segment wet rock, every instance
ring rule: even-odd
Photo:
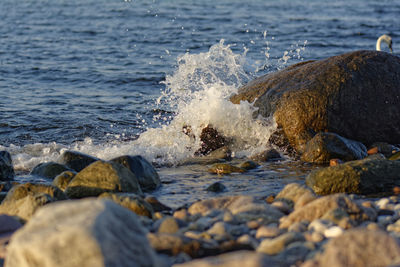
[[[327,213],[332,210],[341,209],[347,213],[351,219],[358,223],[362,221],[369,220],[375,220],[377,214],[374,210],[363,207],[359,204],[352,200],[346,195],[342,194],[335,194],[333,195],[326,196],[317,199],[300,208],[295,210],[287,216],[282,218],[280,224],[280,228],[288,228],[292,224],[296,222],[306,221],[311,222],[322,217]]]
[[[299,233],[295,232],[287,232],[275,238],[271,239],[265,239],[262,241],[257,249],[257,252],[261,252],[270,255],[275,255],[281,252],[291,243],[299,241],[305,241],[305,239],[303,235]]]
[[[397,152],[395,153],[387,159],[391,160],[400,160],[400,152]]]
[[[282,159],[282,158],[279,152],[275,149],[269,149],[267,150],[262,152],[251,157],[251,159],[252,159],[259,162],[265,162]]]
[[[13,180],[15,175],[14,170],[12,163],[12,159],[10,153],[6,151],[0,151],[0,181],[9,181]]]
[[[81,171],[71,180],[66,189],[65,192],[70,198],[80,198],[93,196],[97,196],[105,192],[112,192],[116,193],[120,192],[133,193],[141,195],[142,192],[138,182],[134,174],[128,169],[120,164],[114,162],[96,161]]]
[[[372,154],[379,153],[380,153],[384,155],[387,158],[391,157],[391,156],[397,152],[399,152],[399,148],[393,145],[383,142],[378,142],[373,144],[372,144],[370,149],[367,151],[376,151],[376,152]]]
[[[98,158],[78,152],[74,151],[69,151],[70,150],[63,152],[63,153],[58,160],[58,162],[76,171],[77,172],[79,172],[92,163],[99,160]]]
[[[303,185],[301,185],[297,183],[291,183],[287,185],[278,193],[278,195],[274,198],[277,200],[283,200],[288,202],[291,203],[294,208],[299,208],[316,199],[316,197],[314,193],[313,193],[311,189]]]
[[[208,127],[203,128],[203,129],[200,135],[201,144],[201,148],[195,153],[201,155],[206,155],[213,151],[214,151],[226,145],[228,143],[227,142],[226,138],[210,125],[206,126]]]
[[[1,214],[0,217],[0,259],[4,259],[6,255],[7,250],[6,248],[9,242],[10,238],[15,231],[22,227],[22,224],[17,220],[14,217],[3,214]],[[1,263],[0,266],[2,266]]]
[[[361,194],[392,193],[394,186],[400,186],[400,162],[396,161],[392,161],[372,156],[362,160],[346,162],[346,163],[336,166],[324,168],[312,171],[306,178],[306,184],[317,194],[323,195],[335,193],[350,193]]]
[[[365,158],[367,155],[367,149],[362,143],[345,138],[338,135],[339,134],[324,132],[320,132],[314,136],[311,140],[307,142],[304,152],[301,157],[302,160],[306,162],[317,163],[329,163],[331,159],[338,159],[346,161],[356,160]]]
[[[15,185],[7,194],[0,206],[0,213],[7,214],[13,216],[17,216],[25,221],[30,219],[35,212],[41,207],[52,202],[60,200],[65,200],[66,198],[65,194],[61,190],[56,187],[49,185],[34,184],[28,183],[24,184]]]
[[[217,163],[219,163],[231,160],[231,150],[226,146],[225,146],[211,152],[207,155],[206,155],[199,157],[195,157],[187,159],[184,160],[178,163],[178,165],[195,165],[193,164],[207,165]]]
[[[400,120],[400,101],[398,89],[400,82],[400,58],[390,54],[376,51],[357,51],[321,60],[298,63],[278,72],[265,75],[251,82],[240,89],[238,94],[230,98],[236,104],[243,100],[254,102],[254,106],[259,108],[257,113],[265,117],[273,115],[279,128],[281,128],[292,146],[300,153],[304,152],[305,144],[318,132],[333,132],[350,139],[356,140],[369,145],[379,140],[394,144],[400,143],[400,125],[395,125],[395,122]]]
[[[74,171],[65,171],[55,177],[52,183],[52,185],[53,185],[59,188],[63,191],[66,189],[69,183],[74,177],[76,174],[76,172]]]
[[[227,253],[212,257],[208,257],[197,260],[190,261],[183,264],[175,265],[173,266],[178,267],[237,267],[250,266],[254,267],[269,266],[278,266],[285,267],[290,265],[286,262],[277,260],[264,254],[250,251],[238,251],[234,252]]]
[[[53,179],[58,175],[65,171],[73,171],[73,170],[62,164],[54,162],[47,162],[45,163],[41,163],[33,168],[33,169],[30,174],[50,179]]]
[[[216,182],[212,184],[206,188],[206,191],[215,192],[215,193],[222,192],[225,190],[226,190],[226,188],[223,184],[219,182]]]
[[[133,173],[134,173],[143,191],[150,191],[155,189],[161,185],[161,182],[158,174],[150,162],[149,162],[140,155],[134,156],[123,156],[110,160],[121,164],[127,168]]]
[[[246,221],[250,220],[261,219],[271,222],[277,222],[284,214],[275,208],[269,205],[262,201],[259,201],[249,196],[242,196],[228,196],[204,200],[196,202],[189,207],[188,212],[193,215],[198,213],[204,216],[206,214],[215,209],[225,210],[229,210],[237,219]]]
[[[263,225],[258,228],[255,236],[257,239],[264,238],[274,238],[281,234],[282,234],[282,230],[277,227],[273,226],[269,226]]]
[[[208,172],[218,174],[225,174],[238,173],[242,173],[246,171],[246,170],[239,167],[234,166],[229,164],[223,163],[215,163],[217,164],[213,164],[208,170]]]
[[[17,266],[22,267],[41,266],[45,267],[56,266],[149,266],[158,266],[155,253],[151,248],[146,238],[146,231],[140,223],[136,215],[124,208],[108,200],[88,199],[84,200],[60,202],[41,208],[27,224],[12,237],[8,250],[5,265],[11,267]]]
[[[394,266],[400,264],[400,248],[398,243],[395,238],[382,231],[376,230],[368,230],[364,228],[359,228],[357,229],[352,229],[348,231],[336,238],[331,239],[326,245],[323,253],[315,258],[313,262],[314,266],[328,267],[351,266],[357,267],[372,266]]]
[[[146,202],[150,204],[155,212],[169,211],[172,209],[168,206],[167,206],[159,201],[158,199],[153,196],[146,196],[145,199]]]
[[[246,161],[242,163],[241,163],[239,167],[245,170],[251,170],[256,168],[259,167],[259,163],[258,165],[256,162],[249,160],[251,161]]]
[[[109,199],[125,208],[126,208],[132,211],[138,215],[145,216],[151,218],[153,217],[153,213],[154,213],[152,206],[144,200],[144,199],[137,195],[132,193],[111,193],[105,192],[107,193],[103,193],[98,197],[101,199]]]

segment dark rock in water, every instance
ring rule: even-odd
[[[256,168],[260,166],[260,165],[253,161],[251,160],[247,160],[249,161],[244,161],[246,162],[241,163],[239,167],[246,170],[251,170]]]
[[[69,183],[74,177],[76,174],[76,172],[74,171],[65,171],[55,177],[52,183],[52,185],[53,185],[59,188],[63,191],[66,189]]]
[[[0,151],[0,181],[8,181],[13,180],[13,179],[15,175],[12,163],[12,159],[10,153],[6,151]]]
[[[382,193],[392,193],[394,187],[400,185],[400,161],[395,161],[387,160],[378,155],[372,156],[362,160],[352,161],[336,166],[324,168],[312,171],[306,178],[306,184],[316,193],[322,195],[337,193],[373,194]]]
[[[225,190],[226,188],[223,184],[219,182],[216,182],[212,184],[206,188],[206,191],[214,192],[218,193],[216,192],[221,192]]]
[[[400,152],[398,152],[394,153],[391,157],[387,158],[390,160],[400,160]]]
[[[320,132],[313,137],[307,144],[303,153],[301,159],[306,162],[317,163],[328,163],[332,159],[340,159],[346,161],[356,160],[365,158],[367,155],[367,149],[362,143],[344,138],[334,133]]]
[[[150,191],[155,189],[160,186],[161,182],[158,174],[150,162],[149,163],[146,159],[139,155],[134,156],[130,156],[126,155],[127,156],[122,156],[111,160],[112,162],[116,162],[121,164],[127,168],[133,173],[134,173],[143,191]]]
[[[251,159],[256,160],[254,161],[264,162],[276,160],[282,159],[282,158],[279,152],[275,149],[269,149],[267,150],[262,152],[251,157]]]
[[[54,162],[48,162],[44,163],[41,163],[33,168],[33,169],[30,174],[39,176],[50,179],[53,179],[58,175],[65,171],[73,171],[73,170],[62,164]]]
[[[323,253],[317,256],[308,266],[333,267],[351,266],[353,267],[376,266],[398,266],[399,262],[400,247],[395,238],[384,232],[379,230],[369,230],[365,228],[350,229],[342,235],[329,241],[325,246]]]
[[[59,161],[59,163],[63,164],[77,172],[79,172],[86,167],[92,163],[99,160],[98,158],[78,152],[74,151],[65,151],[60,157],[58,161]]]
[[[137,195],[130,193],[104,193],[99,196],[100,199],[103,198],[109,199],[118,204],[130,210],[139,215],[146,216],[150,218],[152,218],[154,212],[152,206],[148,203],[141,197]]]
[[[259,108],[257,113],[265,117],[274,116],[279,128],[281,128],[292,146],[300,153],[304,151],[306,143],[318,132],[333,132],[350,139],[356,140],[368,145],[378,141],[382,141],[394,144],[400,143],[400,124],[396,123],[400,120],[400,58],[387,53],[375,51],[356,51],[318,61],[303,62],[289,67],[281,71],[263,76],[251,82],[240,89],[238,94],[231,98],[232,103],[238,103],[242,100],[255,101],[254,105]]]
[[[206,155],[213,151],[226,145],[227,141],[225,137],[220,134],[216,129],[212,128],[213,127],[209,125],[203,129],[200,136],[201,144],[201,148],[195,154]]]
[[[71,180],[66,189],[65,192],[70,198],[80,198],[93,196],[97,196],[105,192],[112,192],[116,193],[121,192],[127,192],[142,195],[142,191],[135,175],[128,169],[122,165],[114,162],[96,161],[81,171]]]
[[[388,158],[390,157],[397,152],[399,152],[399,148],[393,145],[383,142],[378,142],[371,145],[371,149],[369,151],[374,149],[375,148],[377,150],[376,153],[380,153],[384,155],[384,156]]]

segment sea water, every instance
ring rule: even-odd
[[[218,176],[207,173],[208,166],[199,165],[180,166],[180,162],[191,157],[200,146],[199,136],[203,127],[210,125],[233,141],[232,154],[237,161],[268,148],[268,138],[277,126],[271,118],[253,117],[254,108],[251,103],[232,104],[229,99],[241,86],[256,77],[304,60],[319,59],[354,50],[374,49],[376,40],[381,34],[390,34],[394,41],[394,51],[398,50],[400,1],[315,1],[226,1],[183,1],[55,0],[21,1],[2,0],[0,6],[0,149],[10,151],[20,181],[30,179],[26,175],[37,163],[55,161],[64,150],[75,150],[107,160],[125,154],[140,154],[156,165],[164,185],[153,194],[172,205],[207,197],[213,194],[203,190],[212,182],[219,181],[227,186],[226,194],[247,194],[263,196],[278,190],[288,182],[303,181],[311,167],[292,160],[286,156],[284,161],[263,164],[258,168],[245,174]],[[182,130],[190,126],[190,137]]]

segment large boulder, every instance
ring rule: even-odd
[[[105,192],[122,192],[142,194],[140,186],[134,174],[128,169],[122,165],[114,162],[107,162],[99,160],[91,164],[74,176],[74,177],[68,184],[65,193],[71,198],[80,198],[93,196],[97,196]]]
[[[393,188],[396,186],[400,186],[400,161],[391,161],[377,155],[374,155],[362,160],[352,161],[335,166],[318,169],[311,172],[306,179],[306,183],[316,194],[325,195],[335,193],[348,193],[361,194],[365,195],[370,194],[384,193],[388,194],[393,193]]]
[[[345,138],[342,137],[337,134],[333,133],[322,132],[315,135],[306,145],[305,150],[301,158],[304,162],[319,163],[329,163],[331,159],[338,159],[346,161],[356,160],[365,158],[367,155],[367,149],[362,143]]]
[[[265,75],[251,82],[240,89],[238,94],[231,97],[232,103],[238,103],[243,100],[250,102],[254,102],[254,106],[258,107],[258,114],[267,117],[273,115],[277,123],[278,127],[282,129],[292,147],[302,154],[306,144],[318,132],[333,132],[350,139],[359,141],[367,145],[379,141],[383,141],[393,144],[400,143],[400,124],[396,123],[400,120],[400,58],[387,53],[375,51],[356,51],[318,61],[309,61],[296,64],[278,72]]]
[[[12,159],[10,153],[6,151],[0,151],[0,181],[8,181],[13,180],[14,176],[15,176],[13,167],[12,163]]]
[[[51,267],[55,266],[62,267],[76,267],[84,266],[88,267],[117,266],[136,267],[143,266],[158,266],[157,259],[154,251],[150,246],[146,236],[146,230],[141,224],[137,216],[128,210],[108,200],[84,199],[86,200],[65,201],[49,205],[40,209],[28,223],[14,234],[8,247],[8,252],[5,263],[6,267]]]
[[[119,163],[123,165],[127,168],[133,173],[134,173],[143,191],[148,191],[153,190],[160,186],[161,182],[159,176],[157,172],[154,168],[151,163],[141,156],[140,155],[132,156],[126,155],[128,156],[122,156],[112,159],[111,161]]]
[[[400,247],[398,242],[395,238],[384,232],[379,230],[368,230],[364,228],[359,228],[347,231],[342,235],[329,241],[326,245],[323,253],[304,266],[334,267],[351,266],[355,267],[374,266],[400,266]]]

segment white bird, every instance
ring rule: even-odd
[[[377,41],[376,45],[376,49],[377,51],[381,51],[381,44],[383,40],[389,47],[391,53],[393,52],[392,49],[392,39],[389,35],[383,34],[385,35],[380,36]]]

